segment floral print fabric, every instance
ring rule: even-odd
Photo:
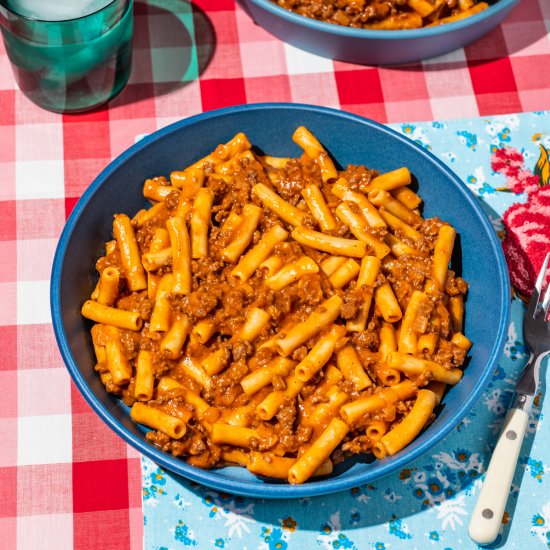
[[[143,505],[145,528],[144,549],[156,549],[188,547],[245,550],[326,549],[374,550],[426,548],[456,550],[476,547],[467,534],[468,521],[518,376],[528,357],[522,338],[523,302],[516,296],[513,301],[511,322],[503,356],[490,384],[477,404],[450,435],[428,453],[404,469],[371,484],[328,496],[280,501],[259,500],[220,493],[165,472],[146,458],[142,460]],[[497,232],[503,235],[502,215],[515,203],[522,203],[543,184],[549,168],[545,165],[543,152],[550,148],[550,111],[526,114],[466,120],[395,125],[391,127],[429,150],[451,167],[480,199]],[[539,388],[499,536],[495,545],[521,549],[550,547],[550,433],[544,416],[550,409],[549,399],[545,403]]]

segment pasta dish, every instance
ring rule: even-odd
[[[464,299],[468,284],[449,268],[456,234],[454,227],[436,218],[424,219],[420,212],[421,199],[411,186],[411,172],[405,167],[381,174],[364,166],[350,165],[341,171],[315,136],[302,125],[291,136],[304,152],[298,159],[257,154],[242,132],[187,168],[145,181],[143,194],[153,205],[134,214],[116,213],[113,223],[113,238],[96,264],[100,280],[81,311],[92,322],[91,337],[97,360],[96,369],[107,391],[117,395],[131,408],[131,419],[149,428],[146,438],[158,447],[202,468],[241,464],[255,474],[288,480],[292,485],[332,472],[333,465],[356,453],[373,453],[378,459],[399,452],[432,422],[446,386],[459,383],[470,342],[463,332]]]
[[[349,27],[382,30],[398,30],[419,28],[427,26],[433,26],[457,21],[471,16],[488,8],[488,3],[477,0],[270,0],[281,7],[307,17],[317,20]]]

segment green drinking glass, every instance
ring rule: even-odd
[[[12,65],[16,81],[21,91],[36,104],[51,111],[63,113],[76,113],[90,110],[108,101],[120,92],[128,81],[131,68],[133,21],[133,0],[0,0],[0,25],[7,53]]]

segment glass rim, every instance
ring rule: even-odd
[[[107,4],[102,7],[87,14],[72,18],[55,20],[48,20],[37,18],[22,14],[17,11],[8,5],[6,0],[0,0],[0,7],[6,8],[5,9],[16,16],[32,22],[44,23],[57,24],[62,23],[66,23],[78,21],[97,14],[101,12],[119,0],[110,0]]]

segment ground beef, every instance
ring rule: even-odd
[[[201,319],[207,316],[218,304],[218,299],[216,295],[200,290],[190,294],[188,298],[188,302],[184,312],[194,319]]]
[[[434,279],[431,256],[442,222],[436,218],[416,224],[422,236],[416,241],[398,232],[393,232],[416,253],[385,256],[374,285],[357,286],[356,279],[337,289],[323,270],[331,254],[304,246],[291,238],[277,244],[271,253],[286,268],[306,255],[320,267],[279,289],[270,286],[265,268],[260,268],[242,281],[234,261],[228,261],[223,251],[236,237],[244,206],[254,204],[262,207],[260,220],[241,256],[247,254],[276,223],[291,233],[294,227],[263,206],[252,190],[258,181],[277,191],[283,199],[305,212],[309,211],[301,193],[308,184],[320,187],[337,225],[330,234],[348,239],[355,239],[348,226],[337,217],[336,208],[342,201],[331,192],[333,180],[324,183],[318,163],[306,155],[289,161],[280,169],[265,168],[267,159],[250,158],[251,153],[234,162],[214,157],[204,168],[206,185],[214,194],[208,242],[208,257],[191,260],[192,290],[188,295],[167,292],[169,322],[189,320],[185,344],[175,358],[166,346],[166,331],[151,331],[149,323],[159,300],[147,295],[173,267],[168,265],[148,274],[147,290],[129,291],[117,242],[110,242],[107,253],[95,264],[100,274],[108,265],[118,268],[122,277],[116,307],[122,310],[138,312],[144,323],[140,331],[119,330],[123,356],[133,370],[130,381],[120,386],[114,383],[105,358],[98,357],[96,368],[109,392],[115,393],[130,407],[135,401],[136,367],[141,349],[150,352],[155,388],[165,375],[181,385],[150,400],[148,405],[185,421],[188,431],[177,441],[157,431],[148,432],[147,439],[163,450],[185,458],[190,464],[206,468],[223,464],[226,447],[212,442],[212,426],[215,422],[240,424],[255,430],[246,450],[271,452],[280,457],[302,453],[306,445],[321,432],[335,411],[330,409],[333,398],[343,391],[350,400],[380,392],[377,373],[381,360],[379,331],[384,322],[375,294],[387,280],[404,314],[413,291],[429,288]],[[326,339],[332,326],[325,326],[288,354],[288,374],[269,374],[268,385],[250,396],[241,385],[242,379],[281,360],[279,341],[292,327],[308,318],[322,302],[337,294],[344,302],[334,323],[342,326],[355,319],[369,303],[365,330],[349,331],[334,344],[333,355],[307,380],[295,398],[280,393],[282,404],[268,420],[257,414],[258,407],[270,395],[294,389],[298,378],[292,378],[296,364],[305,360],[312,348]],[[467,293],[467,283],[457,274],[450,273],[443,292],[427,292],[430,297],[421,304],[412,328],[419,334],[437,332],[442,336],[434,353],[425,357],[447,368],[463,366],[466,353],[453,344],[448,298]],[[397,425],[415,401],[411,399],[362,419],[359,426],[353,426],[342,447],[331,454],[334,462],[351,453],[370,452],[373,443],[363,435],[367,421],[377,419]],[[380,14],[401,5],[397,0],[375,3],[359,0],[330,2],[323,0],[282,0],[295,7],[307,4],[321,17],[352,17],[345,6]],[[172,191],[153,217],[145,223],[133,220],[140,253],[148,252],[155,230],[165,226],[169,216],[187,203],[180,202],[183,191]],[[336,358],[338,351],[344,346],[351,346],[374,384],[360,390]],[[355,193],[367,193],[378,173],[366,167],[351,165],[339,173]],[[242,330],[254,307],[268,313],[269,319],[252,341],[247,340]],[[193,330],[199,320],[211,321],[216,329],[204,343],[199,342]],[[107,331],[101,329],[94,335],[94,345],[105,348]],[[389,230],[385,228],[367,228],[373,236],[383,241]],[[204,411],[198,402],[188,403],[190,392],[199,396],[210,406]],[[307,214],[304,226],[321,230],[314,218]],[[362,215],[358,204],[347,201],[347,205],[358,215]],[[155,182],[168,186],[168,180],[162,177]],[[231,228],[227,222],[228,216],[237,221]],[[362,259],[356,258],[358,269]]]
[[[466,294],[468,288],[468,284],[460,277],[448,277],[445,284],[445,292],[450,296],[455,296],[461,294]]]
[[[402,29],[415,28],[431,23],[430,17],[425,18],[424,23],[421,17],[407,4],[406,0],[270,0],[283,8],[292,11],[306,17],[343,26],[358,28],[380,28],[375,25],[391,16],[394,24],[388,28]],[[457,0],[446,0],[437,12],[438,18],[444,18],[460,13]]]
[[[180,192],[175,190],[174,190],[167,196],[164,202],[165,202],[166,207],[171,214],[175,211],[178,205],[180,196]]]

